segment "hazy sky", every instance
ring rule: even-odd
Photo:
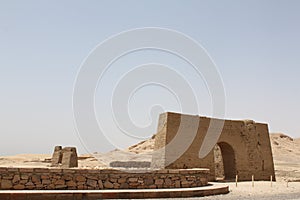
[[[226,94],[226,119],[254,119],[255,121],[268,123],[271,132],[283,132],[294,137],[300,137],[299,115],[300,111],[300,86],[298,78],[300,74],[300,1],[287,0],[211,1],[160,1],[127,0],[114,1],[110,0],[80,1],[28,1],[0,0],[0,96],[0,155],[22,153],[51,153],[54,146],[59,144],[77,146],[81,154],[85,151],[76,133],[72,108],[72,92],[77,73],[82,62],[97,45],[110,36],[129,29],[147,27],[159,27],[173,29],[192,37],[204,47],[216,64],[223,80]],[[166,63],[184,75],[197,92],[200,110],[197,114],[211,116],[211,108],[209,94],[201,77],[196,77],[185,62],[167,53],[148,50],[131,54],[118,60],[107,74],[106,81],[118,80],[123,72],[139,64],[153,62]],[[162,109],[150,109],[154,105],[161,105],[165,110],[180,111],[176,98],[160,87],[150,86],[140,89],[128,103],[128,109],[135,122],[144,125],[151,123],[151,113],[158,114]],[[104,116],[112,114],[102,108],[102,98],[109,94],[109,89],[96,91],[96,111]],[[99,141],[99,147],[93,147],[92,151],[105,151],[110,149],[107,140]],[[148,137],[155,133],[156,119],[153,119],[151,132],[133,134]],[[120,141],[124,147],[137,141],[131,140]],[[113,124],[105,124],[109,127]]]

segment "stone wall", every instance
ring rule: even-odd
[[[43,168],[0,168],[0,190],[47,190],[60,189],[81,190],[90,189],[88,190],[109,189],[146,189],[165,188],[198,187],[207,185],[208,183],[207,177],[209,173],[209,169],[179,169],[161,170],[145,172],[141,171],[123,171],[108,169],[99,170],[75,169]]]
[[[224,125],[220,136],[213,145],[219,144],[222,155],[225,179],[234,179],[237,174],[240,180],[251,180],[253,174],[256,180],[269,180],[271,175],[275,177],[274,165],[269,135],[268,124],[256,123],[251,120],[241,121],[243,120],[221,120],[204,117],[167,112],[160,115],[159,124],[156,137],[154,149],[157,155],[153,156],[152,165],[156,168],[176,169],[185,168],[206,168],[210,169],[210,173],[209,180],[215,180],[215,159],[213,147],[206,157],[199,159],[199,152],[207,133],[209,128],[214,131],[215,127],[210,127],[211,120],[218,121],[224,121]],[[174,153],[177,153],[179,150],[181,154],[175,159]],[[174,140],[172,139],[181,134],[180,140]],[[186,149],[182,148],[185,141],[188,145]],[[215,132],[210,132],[210,134],[215,134]]]

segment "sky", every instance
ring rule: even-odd
[[[0,155],[6,155],[26,153],[52,153],[54,145],[76,146],[80,154],[95,151],[103,152],[116,148],[122,148],[152,136],[157,126],[157,116],[164,111],[182,111],[176,95],[160,85],[155,84],[139,88],[128,100],[127,109],[133,123],[145,132],[135,132],[124,140],[117,134],[125,134],[116,130],[116,125],[104,120],[112,116],[112,110],[108,109],[114,84],[120,80],[122,76],[139,65],[147,63],[161,63],[166,64],[180,74],[192,87],[195,93],[199,110],[191,113],[206,116],[212,116],[212,108],[211,97],[203,78],[195,73],[189,64],[169,53],[155,50],[147,50],[134,52],[119,59],[113,63],[103,78],[104,84],[95,91],[95,112],[99,121],[103,124],[105,134],[114,136],[95,141],[90,145],[84,144],[86,140],[94,140],[88,133],[78,133],[73,113],[73,91],[78,73],[84,61],[97,46],[108,38],[121,32],[133,29],[147,27],[156,27],[175,30],[192,38],[202,45],[216,65],[223,82],[226,98],[224,119],[252,119],[258,122],[268,123],[270,132],[281,132],[296,138],[300,136],[299,114],[300,88],[298,77],[300,73],[300,11],[300,2],[296,0],[248,0],[243,1],[237,0],[218,1],[214,0],[186,1],[166,0],[162,1],[128,0],[122,1],[106,0],[74,1],[0,0],[0,135]],[[160,79],[175,80],[168,75],[157,75]],[[146,74],[137,74],[133,78],[148,78]],[[177,87],[182,92],[186,88]],[[118,109],[116,113],[118,119]]]

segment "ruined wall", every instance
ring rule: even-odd
[[[62,148],[62,146],[55,146],[51,161],[51,166],[54,167],[59,167],[67,168],[78,167],[78,159],[76,147],[68,147]]]
[[[58,189],[83,190],[87,189],[91,190],[106,189],[144,189],[167,188],[178,188],[185,187],[183,188],[204,186],[208,184],[208,178],[209,170],[202,169],[180,170],[172,169],[168,170],[148,171],[150,172],[140,171],[123,171],[106,169],[100,170],[75,169],[45,168],[0,168],[0,190],[7,190],[11,189],[20,190],[34,190],[39,189],[47,190]]]
[[[239,176],[239,180],[251,180],[252,175],[254,175],[256,180],[269,180],[271,175],[275,177],[273,160],[268,129],[267,124],[255,123],[252,121],[239,121],[225,120],[224,126],[220,137],[217,143],[221,149],[223,160],[225,176],[226,179],[233,179],[237,173]],[[179,125],[187,138],[192,137],[190,131],[194,129],[195,123],[198,123],[197,133],[187,149],[178,159],[171,163],[167,161],[173,159],[174,154],[173,152],[181,145],[178,144],[159,153],[162,160],[153,160],[153,166],[163,166],[162,164],[170,163],[164,166],[167,168],[175,169],[180,168],[209,168],[211,172],[210,180],[215,178],[215,171],[214,152],[212,148],[211,152],[204,158],[200,159],[198,155],[199,151],[207,132],[210,122],[210,118],[172,113],[163,113],[160,117],[165,120],[161,120],[165,122],[163,131],[159,131],[156,138],[166,138],[164,143],[155,141],[155,150],[160,149],[171,142],[174,137],[179,133]]]

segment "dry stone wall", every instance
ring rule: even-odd
[[[198,187],[207,185],[208,181],[207,177],[209,173],[209,169],[176,169],[152,171],[146,172],[136,171],[128,172],[108,169],[98,170],[77,169],[41,168],[0,168],[0,190],[41,190],[39,189],[47,190],[59,189],[78,190],[120,189],[139,189],[172,188],[179,188]]]

